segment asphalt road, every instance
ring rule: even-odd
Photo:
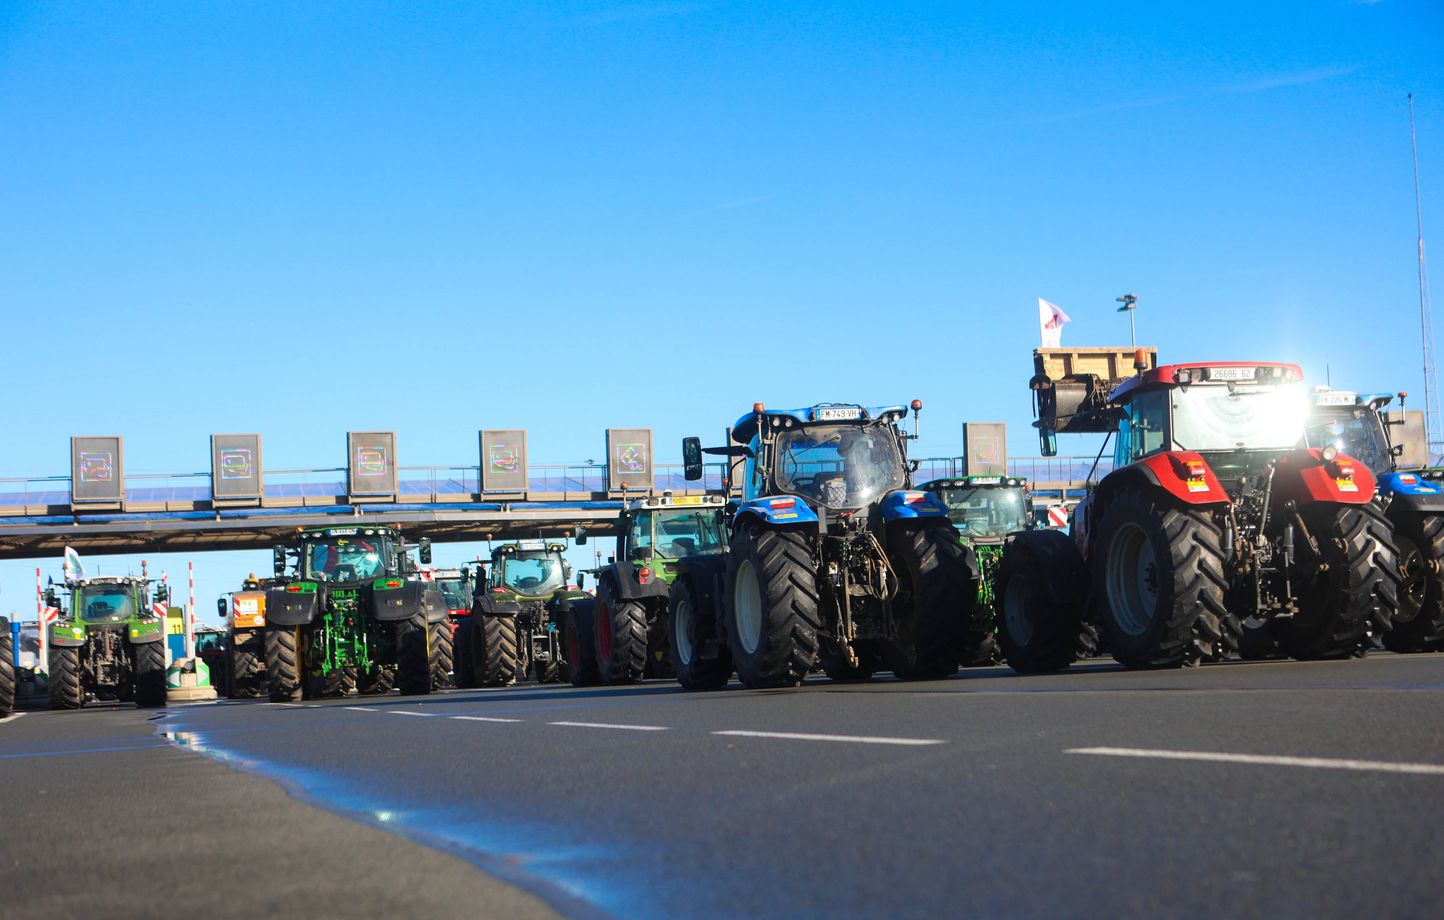
[[[228,849],[253,852],[256,839],[219,831],[220,818],[284,793],[297,836],[282,847],[294,874],[358,855],[370,889],[413,870],[400,858],[442,849],[444,865],[412,881],[441,898],[454,897],[470,876],[527,908],[578,917],[1297,916],[1437,917],[1444,853],[1444,656],[1375,655],[1363,661],[1232,663],[1174,672],[1125,672],[1102,662],[1041,678],[985,668],[933,683],[810,684],[797,690],[687,694],[671,683],[589,690],[555,686],[281,705],[249,702],[176,707],[149,724],[135,711],[36,713],[0,726],[0,804],[6,817],[0,865],[19,865],[28,838],[13,825],[39,829],[46,814],[62,814],[73,836],[122,829],[142,840],[163,841],[178,822],[159,812],[149,824],[105,798],[83,811],[39,805],[39,787],[143,772],[158,785],[203,766],[208,790],[246,783],[246,796],[197,801],[193,821],[211,821],[216,847],[182,849],[195,874],[225,878]],[[343,873],[317,872],[304,889],[346,905],[345,917],[396,916],[392,901],[352,895]],[[60,860],[18,875],[7,896],[35,908],[61,879]],[[203,914],[241,898],[271,897],[264,887],[240,896],[222,886],[190,896]],[[524,916],[506,900],[471,900],[465,916]],[[403,834],[378,848],[362,835]],[[340,814],[354,831],[333,831]]]

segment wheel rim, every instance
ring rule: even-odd
[[[690,605],[686,597],[680,597],[675,606],[673,625],[673,631],[675,646],[680,664],[691,664],[693,648],[689,633]]]
[[[1402,579],[1398,608],[1393,617],[1393,621],[1399,623],[1408,622],[1414,619],[1422,608],[1427,591],[1427,568],[1417,544],[1407,537],[1396,533],[1396,540],[1399,550],[1399,566],[1401,570]]]
[[[609,605],[599,599],[596,604],[596,620],[598,655],[603,663],[609,662],[612,655],[612,621]]]
[[[735,591],[734,614],[739,640],[744,651],[749,654],[754,653],[759,646],[762,632],[762,602],[759,582],[755,568],[750,560],[744,560],[739,566],[735,581]]]
[[[1132,636],[1139,636],[1145,633],[1153,623],[1158,600],[1158,579],[1157,562],[1148,533],[1138,525],[1130,523],[1121,526],[1111,542],[1107,567],[1107,592],[1110,609],[1116,625],[1125,633]]]
[[[1009,635],[1017,645],[1026,647],[1031,644],[1034,633],[1033,625],[1027,613],[1028,587],[1026,579],[1020,575],[1015,575],[1007,583],[1004,594],[1004,622]]]

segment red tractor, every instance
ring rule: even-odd
[[[1112,470],[1091,485],[1071,517],[1071,534],[1038,529],[1010,536],[997,572],[996,610],[1003,653],[1014,670],[1032,672],[1065,669],[1097,638],[1115,659],[1129,668],[1175,667],[1224,658],[1235,652],[1245,626],[1266,626],[1284,653],[1300,660],[1361,656],[1375,635],[1389,628],[1402,578],[1389,524],[1374,499],[1375,481],[1366,466],[1334,450],[1303,447],[1308,401],[1298,365],[1266,362],[1210,362],[1157,367],[1152,349],[1041,349],[1035,353],[1035,413],[1045,455],[1055,455],[1057,431],[1105,434],[1114,447]]]

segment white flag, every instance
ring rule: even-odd
[[[74,549],[67,546],[64,550],[63,557],[63,569],[65,573],[66,580],[74,579],[79,580],[85,577],[84,570],[79,555]]]
[[[1038,297],[1038,306],[1040,329],[1041,347],[1048,348],[1056,348],[1061,347],[1061,333],[1063,325],[1070,322],[1070,318],[1056,305]]]

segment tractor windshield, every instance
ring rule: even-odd
[[[1026,529],[1029,520],[1024,492],[1021,487],[974,487],[970,488],[948,488],[940,490],[939,494],[948,507],[948,516],[961,535],[972,539],[1000,541],[1008,534]]]
[[[1310,447],[1319,449],[1332,445],[1340,452],[1363,463],[1374,473],[1386,472],[1392,468],[1392,458],[1386,436],[1378,415],[1371,409],[1361,406],[1315,407],[1310,416],[1306,441]]]
[[[663,510],[655,513],[656,554],[671,559],[719,551],[722,545],[720,530],[720,519],[714,510]]]
[[[1307,395],[1302,383],[1274,385],[1242,385],[1198,384],[1171,388],[1172,438],[1176,449],[1193,451],[1290,450],[1303,441],[1307,410]]]
[[[442,597],[446,607],[451,610],[471,609],[471,599],[467,594],[465,580],[458,578],[437,579],[435,586]]]
[[[390,548],[390,538],[377,535],[328,537],[304,543],[302,576],[328,582],[355,582],[385,574]]]
[[[100,585],[96,586],[82,586],[79,590],[76,603],[76,612],[81,619],[87,621],[108,621],[129,619],[136,615],[136,606],[133,594],[129,588],[123,585]]]
[[[506,558],[503,566],[502,579],[504,585],[520,594],[534,596],[548,593],[564,585],[565,571],[559,552],[524,552]]]
[[[906,471],[892,429],[881,425],[868,426],[823,424],[788,430],[778,437],[775,450],[776,483],[781,490],[802,495],[830,509],[858,509],[906,483]]]

